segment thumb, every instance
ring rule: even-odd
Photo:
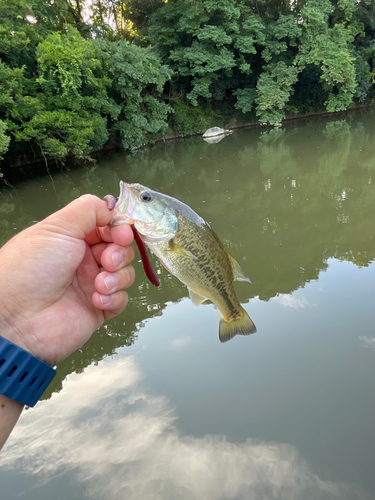
[[[43,225],[46,225],[55,232],[83,240],[89,234],[97,227],[102,227],[107,225],[111,221],[112,214],[108,209],[107,203],[96,196],[90,194],[86,194],[79,197],[60,210],[56,212],[39,223]]]

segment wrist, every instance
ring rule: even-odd
[[[40,357],[34,352],[32,350],[22,338],[20,331],[24,328],[18,328],[12,325],[12,322],[8,316],[7,318],[7,314],[3,312],[0,318],[0,336],[31,354],[37,357]]]
[[[56,371],[44,362],[20,347],[1,336],[0,337],[0,394],[23,405],[34,406],[56,374]]]
[[[11,342],[51,366],[56,364],[44,347],[38,340],[35,330],[31,322],[27,320],[26,314],[18,312],[20,309],[19,305],[15,303],[5,304],[5,302],[0,299],[0,336]],[[39,329],[38,331],[39,335],[41,333]]]

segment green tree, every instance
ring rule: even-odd
[[[296,65],[294,53],[301,35],[301,27],[297,21],[297,17],[295,12],[291,11],[286,15],[282,14],[275,20],[269,21],[267,25],[262,53],[262,58],[265,63],[262,67],[263,71],[258,78],[256,88],[257,93],[255,98],[256,108],[256,115],[261,123],[279,124],[285,116],[285,111],[291,96],[294,92],[294,86],[297,81],[300,70]]]
[[[22,131],[24,123],[31,119],[34,114],[37,113],[41,105],[39,100],[35,97],[35,82],[25,77],[25,68],[11,68],[0,60],[0,119],[6,124],[7,136],[15,138],[20,131]],[[6,132],[4,128],[3,134]]]
[[[248,1],[225,0],[217,2],[210,0],[200,2],[176,0],[167,3],[152,15],[148,33],[151,42],[157,46],[164,62],[170,64],[175,73],[171,94],[179,94],[182,90],[190,104],[197,106],[199,98],[218,100],[223,100],[227,91],[238,86],[238,79],[251,73],[254,57],[257,53],[256,43],[264,37],[264,25],[260,17],[249,11]]]
[[[310,0],[301,7],[302,25],[303,31],[298,53],[296,58],[298,66],[302,70],[307,64],[319,66],[322,72],[320,78],[323,84],[323,88],[329,93],[325,106],[328,111],[338,111],[345,110],[352,103],[356,88],[356,75],[352,45],[355,36],[359,34],[359,28],[357,24],[352,22],[356,7],[356,0],[343,0],[335,5],[329,0]]]
[[[110,43],[104,40],[97,40],[96,45],[99,49],[102,61],[106,66],[108,73],[112,80],[111,95],[121,111],[118,119],[112,129],[119,132],[122,146],[127,149],[135,148],[154,140],[159,133],[166,132],[168,128],[167,121],[168,114],[172,111],[171,107],[163,102],[160,97],[166,82],[170,77],[170,71],[167,66],[161,65],[158,57],[149,49],[142,48],[131,44],[126,40],[122,40]]]
[[[262,122],[278,123],[284,116],[284,110],[297,79],[298,70],[294,65],[294,51],[301,33],[301,27],[298,23],[297,13],[291,10],[288,2],[280,1],[257,3],[251,0],[236,1],[232,0],[215,2],[208,0],[199,2],[175,0],[166,4],[153,15],[149,27],[149,36],[152,42],[157,45],[163,58],[171,65],[175,72],[174,86],[172,93],[186,92],[186,99],[196,107],[200,101],[222,101],[233,95],[238,99],[234,106],[245,113],[250,112],[256,105],[256,114]]]
[[[285,109],[286,105],[289,100],[293,87],[297,80],[298,70],[295,66],[288,66],[282,61],[267,66],[266,71],[261,74],[257,83],[257,96],[255,100],[257,107],[256,111],[260,122],[264,123],[277,124],[285,117]]]
[[[6,125],[1,119],[0,122],[0,159],[2,159],[2,154],[4,154],[8,149],[9,144],[10,140],[10,137],[5,134],[7,126]]]
[[[35,46],[40,40],[33,24],[33,12],[30,6],[26,0],[2,0],[0,3],[0,60],[4,62],[13,68],[25,66],[30,68],[35,67]]]
[[[17,140],[33,140],[39,145],[43,153],[54,156],[63,157],[70,153],[78,157],[86,157],[94,147],[100,147],[108,138],[106,123],[106,116],[117,118],[120,108],[108,97],[106,88],[111,84],[110,79],[104,74],[95,44],[90,40],[84,40],[75,28],[69,28],[66,34],[52,33],[42,42],[38,45],[37,54],[40,76],[37,80],[42,92],[38,94],[40,107],[15,135]]]

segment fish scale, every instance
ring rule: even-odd
[[[178,278],[193,291],[214,302],[216,297],[216,302],[220,310],[224,310],[227,316],[233,315],[240,305],[232,285],[233,279],[233,273],[227,253],[211,228],[207,225],[202,228],[198,227],[182,214],[178,212],[177,216],[179,224],[176,235],[173,239],[174,243],[190,251],[195,257],[186,262],[186,258],[176,253],[167,251],[168,242],[162,242],[154,245],[150,244],[150,248],[158,257],[163,255],[163,260],[170,272]],[[212,253],[212,247],[216,250]]]

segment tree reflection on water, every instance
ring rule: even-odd
[[[108,153],[98,156],[97,168],[57,172],[53,178],[43,177],[2,191],[0,227],[4,242],[16,232],[84,193],[91,192],[101,197],[108,193],[117,194],[119,181],[138,182],[183,200],[209,221],[229,250],[250,275],[253,285],[236,285],[240,301],[247,302],[256,296],[264,301],[281,294],[288,295],[326,271],[328,258],[350,261],[360,267],[367,266],[375,258],[375,187],[373,183],[375,168],[375,133],[372,124],[372,112],[360,115],[348,115],[343,119],[333,121],[326,118],[295,124],[288,123],[281,129],[261,129],[239,130],[218,144],[210,145],[198,138],[166,142],[131,155]],[[189,295],[185,287],[155,262],[162,284],[158,290],[148,283],[140,266],[136,263],[137,279],[130,291],[131,300],[126,311],[100,329],[85,346],[60,366],[58,377],[46,396],[60,388],[62,380],[72,371],[79,372],[93,362],[97,362],[120,347],[132,344],[144,322],[151,317],[162,314],[169,301],[176,302]]]

